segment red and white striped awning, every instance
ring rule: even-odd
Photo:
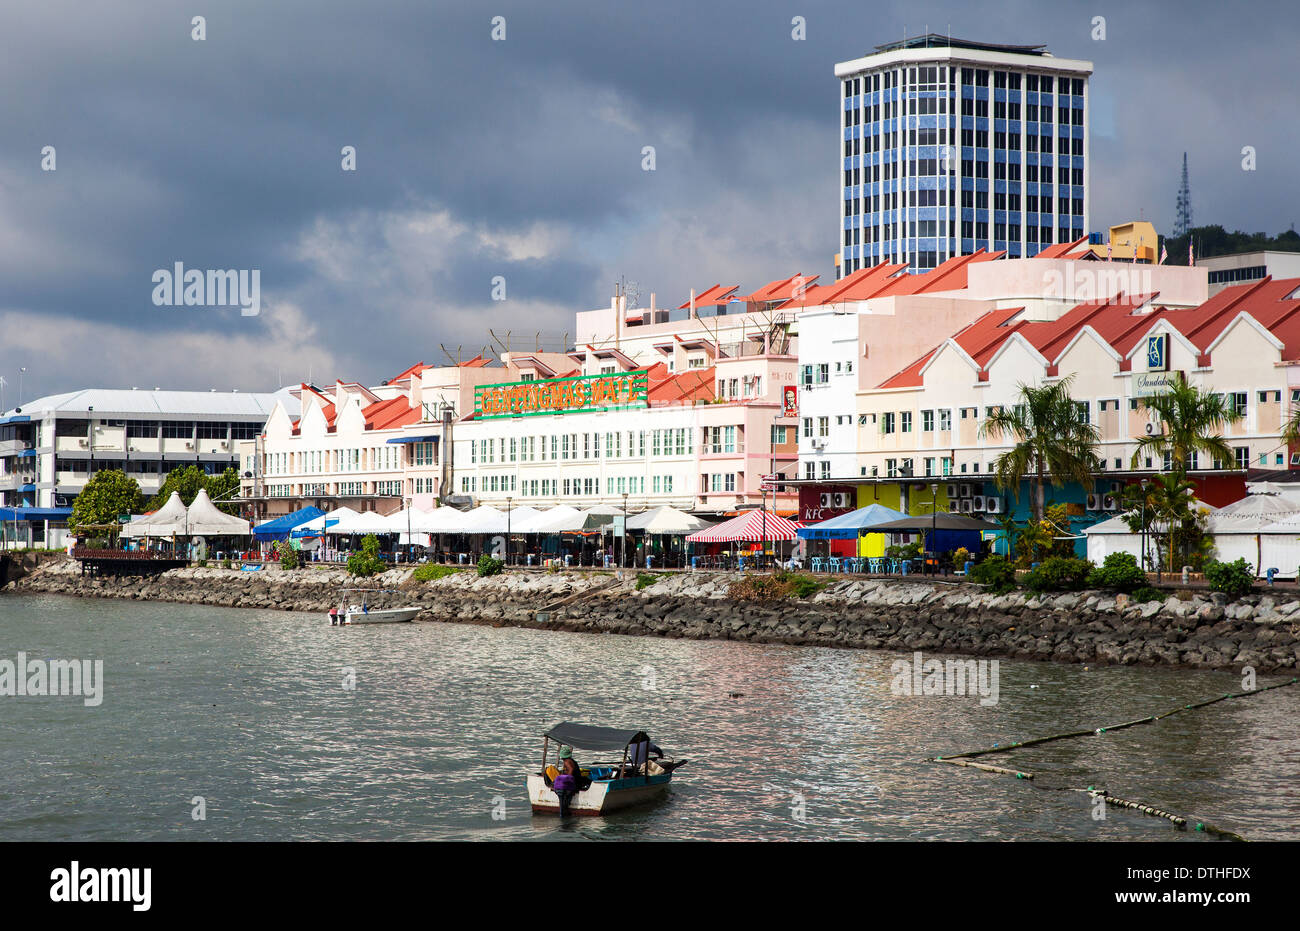
[[[802,524],[759,509],[753,509],[729,520],[687,536],[687,542],[761,542],[765,540],[783,541],[796,539],[797,531]]]

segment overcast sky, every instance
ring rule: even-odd
[[[924,29],[992,42],[1046,45],[1056,56],[1092,60],[1092,229],[1144,216],[1169,232],[1183,151],[1189,152],[1195,221],[1274,234],[1300,221],[1295,51],[1300,45],[1300,14],[1292,2],[1245,3],[884,3],[664,0],[651,4],[546,1],[433,3],[398,0],[142,0],[104,4],[2,1],[0,21],[0,365],[6,408],[15,405],[21,366],[24,398],[90,386],[264,390],[306,379],[379,381],[418,361],[443,361],[441,345],[470,354],[510,330],[512,348],[557,347],[579,310],[607,305],[618,278],[635,282],[643,303],[675,304],[717,282],[750,288],[798,272],[832,277],[840,194],[835,64]],[[154,306],[152,275],[179,262],[196,269],[258,269],[263,307],[255,318],[230,308]],[[1241,149],[1255,147],[1258,170],[1243,172]],[[642,147],[655,147],[656,171],[642,171]],[[341,169],[344,146],[356,147],[356,171]],[[504,277],[507,301],[492,301],[493,276]],[[506,40],[491,39],[493,16],[505,16]],[[206,17],[206,39],[194,41],[192,16]],[[41,170],[45,146],[54,146],[56,170]],[[806,20],[806,40],[791,38],[795,16]],[[1095,16],[1105,16],[1106,40],[1093,40]]]

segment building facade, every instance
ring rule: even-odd
[[[1089,194],[1088,84],[1092,62],[1055,58],[1041,46],[1004,46],[929,35],[878,46],[872,55],[835,64],[840,93],[841,218],[837,261],[840,276],[887,261],[908,263],[914,271],[937,267],[950,257],[984,249],[1018,257],[1033,256],[1050,244],[1075,241],[1088,230]]]
[[[238,445],[259,434],[271,409],[289,399],[266,393],[88,389],[36,399],[0,416],[0,508],[5,508],[8,538],[58,547],[75,499],[95,472],[116,468],[137,481],[146,497],[156,494],[171,469],[193,465],[213,475],[240,464]]]

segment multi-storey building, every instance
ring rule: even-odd
[[[360,511],[373,510],[386,514],[400,509],[406,500],[423,509],[434,507],[449,486],[452,462],[442,453],[449,443],[463,398],[471,398],[475,385],[499,378],[500,368],[490,368],[486,359],[479,358],[456,365],[439,367],[420,363],[374,387],[339,381],[329,387],[301,384],[288,392],[289,398],[272,409],[259,436],[241,445],[242,466],[241,498],[250,505],[250,516],[259,519],[286,514],[308,505],[328,509],[344,506]]]
[[[939,506],[976,513],[1016,509],[1015,496],[994,487],[995,461],[1013,443],[1010,437],[988,433],[981,428],[992,411],[1017,403],[1020,384],[1039,385],[1067,378],[1081,418],[1097,426],[1102,470],[1093,486],[1052,493],[1057,500],[1074,501],[1083,524],[1118,509],[1121,484],[1170,467],[1149,455],[1132,464],[1138,438],[1162,429],[1144,400],[1178,379],[1227,397],[1242,417],[1223,431],[1235,458],[1230,462],[1192,461],[1190,470],[1201,498],[1218,506],[1241,497],[1250,470],[1285,470],[1297,457],[1282,438],[1282,425],[1300,401],[1296,360],[1300,355],[1300,279],[1270,280],[1228,288],[1196,307],[1175,309],[1163,305],[1157,292],[1122,295],[1080,303],[1056,320],[1032,320],[1015,306],[989,311],[901,370],[859,396],[859,469],[866,483],[885,485],[887,502],[907,506],[909,494],[921,486],[921,500],[929,501],[928,485],[936,485]],[[1021,493],[1018,508],[1028,509],[1028,495]]]
[[[835,65],[840,90],[842,199],[838,262],[840,276],[884,262],[909,263],[912,270],[932,269],[951,257],[983,250],[1004,252],[1012,258],[1033,256],[1049,244],[1077,241],[1088,230],[1089,198],[1088,80],[1093,68],[1091,62],[1056,58],[1039,46],[1012,46],[973,42],[933,34],[878,46],[873,54]]]
[[[88,389],[36,399],[0,416],[0,500],[8,537],[58,547],[74,500],[94,472],[118,468],[137,481],[145,495],[154,495],[173,468],[194,465],[213,475],[239,463],[238,444],[258,434],[273,406],[291,403],[288,397],[262,393]]]
[[[506,354],[505,380],[478,390],[473,412],[458,423],[455,451],[457,493],[491,505],[624,505],[633,510],[664,505],[715,513],[764,503],[788,510],[793,507],[794,492],[775,489],[764,477],[792,470],[797,458],[794,418],[785,416],[783,399],[794,386],[795,359],[791,354],[766,352],[767,343],[755,343],[755,352],[730,354],[705,339],[697,341],[711,364],[670,374],[666,361],[644,366],[622,353],[588,349],[572,352],[567,366],[553,357],[540,372],[538,354]],[[674,342],[671,351],[694,352]]]

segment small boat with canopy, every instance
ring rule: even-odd
[[[582,787],[571,799],[568,806],[571,814],[598,815],[657,800],[667,793],[674,770],[685,764],[687,760],[676,761],[663,755],[644,731],[602,727],[564,722],[545,732],[541,768],[527,777],[530,804],[534,813],[558,814],[561,810],[560,798],[550,787],[560,773],[560,754],[566,749],[590,751],[619,756],[616,761],[581,763]],[[557,746],[555,763],[548,761],[552,741]]]

